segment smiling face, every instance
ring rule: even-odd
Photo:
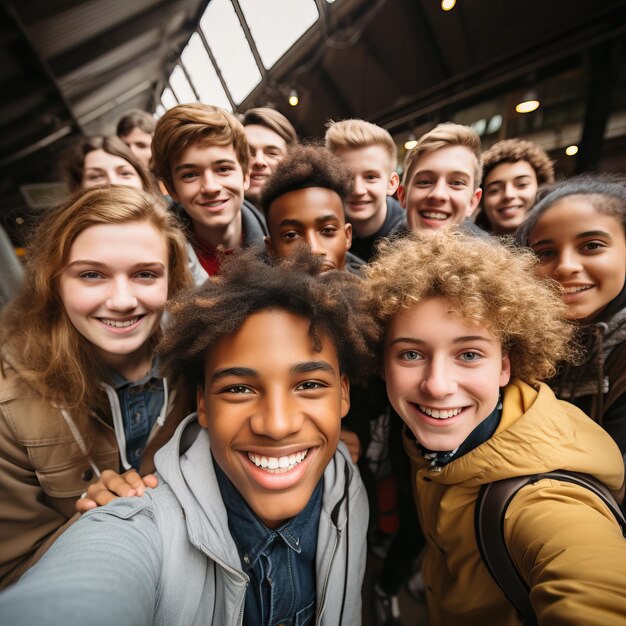
[[[508,356],[503,356],[501,344],[492,333],[480,325],[468,322],[451,310],[443,297],[432,297],[401,311],[389,326],[385,340],[384,375],[391,404],[405,422],[420,444],[433,451],[448,451],[456,449],[468,436],[496,407],[500,388],[508,383],[510,378],[510,362]]]
[[[314,254],[324,258],[322,271],[345,268],[345,258],[352,241],[351,225],[345,223],[342,199],[336,192],[325,188],[312,187],[291,191],[280,196],[273,201],[267,216],[268,231],[270,235],[266,240],[267,251],[274,257],[281,258],[291,255],[296,250],[296,246],[303,243],[309,246]]]
[[[474,188],[475,156],[467,146],[456,145],[438,149],[421,155],[413,166],[414,170],[400,194],[401,203],[406,209],[408,226],[413,231],[422,234],[431,234],[437,230],[455,224],[459,224],[472,214],[478,205],[482,191]]]
[[[246,197],[253,201],[257,200],[267,179],[273,172],[276,167],[285,157],[287,153],[287,145],[284,139],[274,131],[262,125],[251,124],[244,127],[244,131],[250,148],[250,163],[249,167],[250,179],[250,185],[246,193]]]
[[[552,278],[561,284],[565,291],[564,297],[569,309],[569,319],[583,320],[600,312],[619,294],[624,285],[626,270],[626,252],[625,233],[621,221],[616,217],[599,213],[585,196],[571,196],[555,202],[540,218],[528,238],[529,245],[541,261],[536,270],[540,276]]]
[[[152,135],[144,131],[138,127],[135,127],[130,133],[119,138],[131,149],[134,155],[144,168],[149,169],[150,160],[152,155],[151,145],[152,141]]]
[[[257,516],[270,528],[275,528],[303,510],[336,450],[342,418],[349,411],[348,379],[340,373],[336,348],[328,336],[321,335],[322,350],[316,353],[309,332],[310,320],[281,310],[268,310],[252,314],[238,331],[219,340],[208,354],[205,367],[205,386],[198,394],[199,423],[208,430],[213,457]]]
[[[174,188],[170,190],[174,200],[180,203],[191,220],[195,231],[199,236],[211,243],[215,238],[215,231],[224,232],[237,220],[241,220],[240,212],[245,190],[249,182],[248,174],[243,172],[232,143],[226,146],[196,143],[187,147],[172,164],[172,183]]]
[[[158,328],[168,292],[168,248],[164,237],[151,223],[141,221],[116,224],[100,224],[89,227],[78,235],[72,245],[67,263],[59,278],[59,292],[67,316],[78,332],[96,348],[96,352],[106,364],[132,380],[136,367],[144,374],[152,359],[147,342]]]
[[[121,157],[108,153],[101,149],[97,149],[90,152],[85,155],[83,165],[81,188],[86,189],[106,185],[123,185],[143,190],[143,184],[137,170],[127,161]]]
[[[352,191],[345,204],[345,211],[356,231],[363,236],[375,233],[383,225],[386,215],[386,197],[396,192],[399,182],[397,173],[393,170],[390,156],[381,145],[372,145],[367,147],[354,149],[346,148],[339,149],[336,154],[351,171],[354,178],[354,185]]]
[[[499,234],[509,234],[514,232],[524,219],[527,213],[534,204],[538,187],[536,173],[532,166],[526,161],[518,161],[514,163],[502,163],[491,170],[485,179],[484,186],[483,208],[494,233]]]

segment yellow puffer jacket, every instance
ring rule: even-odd
[[[430,626],[519,626],[521,622],[483,564],[475,541],[474,518],[475,504],[481,485],[509,477],[560,469],[584,472],[594,476],[615,492],[619,492],[624,483],[624,466],[620,452],[610,436],[575,407],[557,399],[545,384],[537,390],[521,381],[514,381],[505,388],[502,419],[495,434],[486,442],[438,471],[430,470],[409,433],[405,433],[405,447],[413,465],[415,492],[420,520],[427,542],[427,550],[422,569],[426,585]],[[614,517],[599,498],[583,487],[554,480],[542,480],[519,491],[508,506],[504,527],[506,543],[514,561],[531,589],[531,600],[541,626],[586,625],[610,626],[626,624],[626,542]]]

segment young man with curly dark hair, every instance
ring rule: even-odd
[[[362,281],[346,272],[319,273],[319,261],[304,250],[280,265],[269,265],[253,252],[236,253],[225,260],[221,274],[171,303],[169,324],[159,350],[164,372],[184,372],[197,383],[197,412],[188,417],[155,459],[160,484],[142,497],[123,498],[82,516],[29,575],[0,598],[0,612],[8,623],[91,624],[272,624],[361,625],[361,585],[364,573],[367,498],[359,475],[339,437],[341,419],[349,409],[349,376],[357,380],[369,372],[378,331],[367,307]],[[102,592],[113,601],[102,602]]]
[[[322,271],[333,269],[344,269],[357,273],[363,264],[362,260],[348,252],[352,241],[352,226],[345,221],[344,202],[352,190],[352,177],[346,166],[328,150],[320,146],[296,146],[290,150],[286,159],[279,164],[264,186],[261,197],[261,205],[267,222],[269,234],[265,241],[268,252],[272,257],[281,258],[291,255],[300,243],[307,245],[313,253],[323,259]]]

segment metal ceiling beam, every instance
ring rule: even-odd
[[[57,76],[62,77],[73,72],[95,60],[139,37],[151,29],[156,28],[167,22],[170,10],[181,10],[181,2],[174,0],[163,0],[128,18],[123,23],[118,24],[80,44],[71,49],[52,57],[49,61],[51,69]],[[183,2],[182,4],[190,4],[190,2]]]
[[[231,0],[232,5],[236,13],[245,36],[262,78],[262,81],[266,81],[267,77],[267,71],[264,66],[259,52],[245,17],[238,0]]]
[[[236,105],[217,62],[202,30],[199,27],[197,31],[213,66],[216,72],[218,78],[228,100],[232,110],[236,112]]]
[[[66,97],[57,80],[56,76],[45,59],[40,55],[18,13],[13,4],[3,6],[8,16],[15,24],[21,36],[21,40],[25,43],[29,53],[38,69],[43,73],[53,86],[56,94],[66,110],[70,121],[73,126],[81,132],[83,132],[82,127],[76,115],[70,102]]]

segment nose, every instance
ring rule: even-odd
[[[310,248],[312,253],[317,256],[326,256],[326,252],[325,248],[321,245],[320,240],[320,235],[316,232],[309,231],[305,235],[304,239],[306,243]]]
[[[354,180],[354,184],[353,193],[355,195],[362,195],[366,193],[366,190],[363,181],[362,177],[358,176],[356,176]]]
[[[515,187],[512,182],[507,182],[504,187],[504,197],[508,199],[512,198],[516,195],[516,191]]]
[[[435,183],[431,189],[429,195],[433,198],[444,201],[448,199],[448,190],[446,178],[442,176],[437,179]]]
[[[136,308],[138,303],[133,291],[132,287],[128,280],[125,277],[124,279],[113,280],[110,294],[106,301],[106,305],[110,310],[121,311],[128,311]]]
[[[252,154],[252,158],[251,163],[254,168],[258,169],[262,169],[268,166],[267,158],[263,150],[260,148],[253,151]]]
[[[458,386],[444,360],[442,359],[433,358],[424,370],[424,376],[420,384],[420,391],[435,399],[442,399],[449,395],[456,393]]]
[[[559,253],[554,271],[555,276],[563,277],[578,273],[583,270],[578,255],[572,250],[564,250]]]
[[[212,171],[208,170],[203,173],[201,184],[201,191],[210,194],[219,192],[221,189],[221,185],[218,179]]]
[[[268,389],[265,394],[264,400],[259,409],[253,416],[250,421],[251,430],[256,434],[268,437],[277,441],[284,439],[297,432],[302,428],[304,420],[300,411],[289,401],[288,392],[282,389]]]

